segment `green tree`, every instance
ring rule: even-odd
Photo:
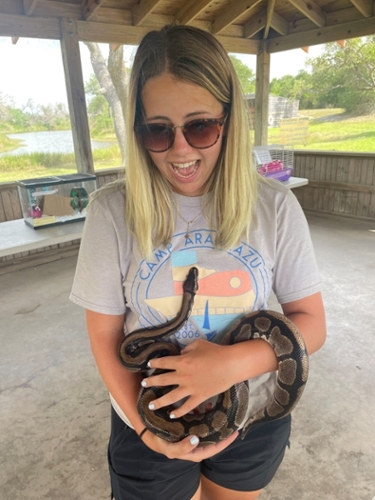
[[[291,75],[285,75],[280,78],[275,78],[271,81],[270,88],[270,94],[295,100],[299,100],[299,109],[308,109],[315,106],[314,94],[312,92],[312,79],[311,74],[304,70],[301,70],[295,77]]]
[[[101,91],[101,88],[95,75],[91,74],[89,79],[85,86],[85,90],[88,101],[88,106],[87,106],[91,132],[93,136],[99,136],[105,132],[114,133],[114,126],[110,107],[108,102]]]
[[[9,122],[11,114],[11,108],[9,96],[5,95],[0,91],[0,132],[4,132],[9,130],[10,126],[9,127]]]
[[[240,81],[242,88],[244,94],[255,93],[255,89],[256,77],[253,71],[239,59],[233,55],[229,55],[237,75]]]
[[[348,40],[343,48],[336,43],[327,44],[322,55],[314,59],[310,59],[307,63],[311,70],[312,80],[311,92],[318,97],[316,103],[317,107],[340,107],[349,112],[362,113],[368,113],[375,110],[375,36]]]
[[[281,77],[273,79],[270,84],[270,94],[277,96],[281,96],[287,98],[294,98],[294,90],[295,78],[291,75],[285,75]]]
[[[126,97],[127,87],[127,72],[124,60],[123,45],[117,46],[109,45],[109,54],[107,60],[103,56],[99,44],[91,42],[85,42],[86,47],[89,49],[91,61],[95,76],[100,87],[100,91],[103,95],[108,103],[110,109],[110,113],[113,118],[113,126],[119,147],[121,152],[122,164],[124,164],[125,158],[125,125],[126,107],[127,101]]]

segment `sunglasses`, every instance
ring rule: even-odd
[[[155,152],[162,152],[166,151],[172,147],[175,139],[175,128],[181,128],[184,136],[189,145],[197,149],[206,149],[212,147],[219,139],[221,131],[227,116],[216,119],[195,119],[183,125],[178,125],[174,126],[162,123],[154,123],[139,125],[135,125],[135,131],[144,146],[148,151]]]

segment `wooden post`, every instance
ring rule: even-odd
[[[64,19],[61,20],[61,45],[67,92],[74,148],[78,172],[93,174],[94,170],[86,103],[82,70],[76,21],[72,19]]]
[[[270,55],[267,49],[267,43],[262,41],[260,51],[257,56],[256,73],[256,82],[255,105],[254,146],[262,146],[267,145],[268,139],[268,123],[269,101],[270,67]]]

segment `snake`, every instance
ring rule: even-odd
[[[230,345],[254,339],[263,339],[273,348],[277,361],[277,376],[275,389],[264,406],[249,416],[247,415],[250,398],[249,381],[237,383],[218,396],[214,406],[204,413],[191,412],[181,417],[173,419],[169,418],[170,408],[166,407],[154,410],[149,409],[149,403],[167,393],[177,386],[140,388],[137,404],[139,415],[146,428],[158,437],[170,442],[178,442],[188,436],[195,435],[199,437],[200,446],[220,442],[240,430],[242,440],[250,427],[285,417],[295,408],[301,397],[307,382],[309,365],[306,345],[300,332],[293,322],[281,313],[269,310],[259,310],[247,314],[239,318],[224,335],[220,345]],[[146,372],[150,368],[146,365],[151,359],[180,354],[180,348],[171,341],[170,337],[181,329],[188,320],[192,310],[196,293],[198,289],[198,268],[191,267],[183,284],[182,307],[176,317],[160,325],[139,329],[127,334],[118,349],[119,361],[131,372]],[[162,373],[159,369],[153,374]]]

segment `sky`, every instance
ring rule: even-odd
[[[21,106],[31,99],[37,104],[53,104],[61,102],[67,104],[66,93],[61,53],[59,41],[20,38],[14,46],[9,38],[0,36],[0,93],[13,99],[17,107]],[[278,53],[271,55],[270,78],[279,78],[287,74],[295,76],[304,66],[308,57],[316,57],[321,53],[323,46],[310,47],[309,54],[300,49]],[[85,83],[89,78],[92,71],[88,48],[81,43],[81,58]],[[256,73],[256,56],[239,54],[236,56]],[[125,52],[125,59],[130,63],[135,47],[127,46]],[[103,55],[107,55],[106,46],[102,45]]]

